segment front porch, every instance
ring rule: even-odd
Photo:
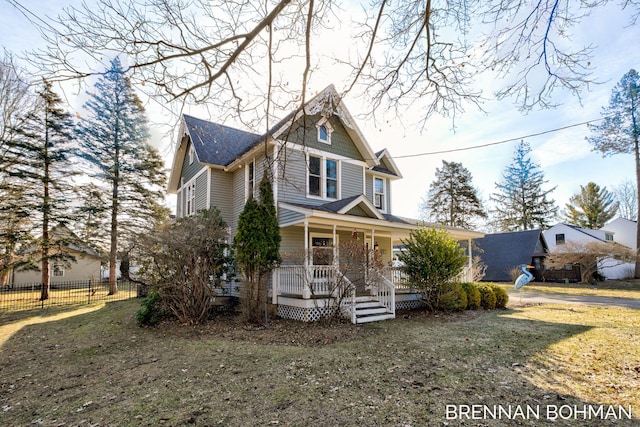
[[[420,293],[408,282],[401,267],[386,267],[366,281],[366,285],[361,289],[353,283],[333,265],[288,265],[276,269],[273,274],[272,303],[277,306],[278,314],[282,317],[305,321],[316,321],[324,317],[333,315],[337,309],[354,324],[395,318],[396,310],[416,309],[422,306]],[[458,280],[469,281],[470,269],[466,266]]]
[[[417,308],[421,306],[420,295],[405,278],[401,267],[394,267],[394,248],[408,240],[412,231],[423,226],[391,215],[383,215],[363,196],[319,206],[294,205],[280,202],[279,207],[279,218],[282,239],[281,248],[283,261],[281,266],[273,272],[271,298],[281,317],[307,321],[314,321],[338,312],[355,323],[360,323],[395,318],[396,309]],[[448,229],[453,238],[466,241],[470,248],[472,238],[479,237],[483,234],[459,229]],[[471,258],[464,274],[471,272]]]

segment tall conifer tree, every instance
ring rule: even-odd
[[[118,58],[111,61],[111,66],[94,85],[96,92],[89,93],[90,98],[84,106],[88,114],[82,117],[79,128],[82,155],[90,166],[90,176],[96,179],[107,193],[110,228],[109,233],[109,294],[117,294],[117,263],[119,246],[121,242],[120,236],[124,230],[133,241],[131,234],[136,227],[153,225],[153,221],[148,221],[158,213],[166,177],[162,169],[162,162],[158,152],[147,143],[149,132],[144,109],[140,100],[135,94]]]
[[[431,183],[427,199],[423,201],[422,210],[426,217],[439,224],[470,229],[473,225],[473,219],[487,217],[477,193],[477,189],[473,187],[471,173],[461,163],[453,162],[447,162],[443,160],[443,167],[436,169],[436,180]]]
[[[640,192],[640,75],[632,68],[616,85],[612,91],[608,107],[603,107],[601,114],[604,118],[599,125],[590,125],[593,135],[587,138],[593,145],[595,150],[599,151],[605,156],[616,154],[630,154],[634,155],[636,190]],[[640,253],[638,251],[635,268],[635,278],[640,278]],[[636,227],[636,247],[640,251],[640,227]],[[640,214],[640,197],[636,197],[636,214]]]
[[[618,204],[614,202],[614,198],[613,194],[607,191],[606,187],[602,188],[590,181],[586,186],[580,186],[580,192],[572,196],[566,206],[567,210],[566,217],[569,224],[576,225],[583,228],[592,229],[600,229],[611,219],[615,216],[618,210]]]
[[[73,219],[69,208],[74,190],[72,177],[78,173],[74,170],[72,146],[74,125],[71,115],[61,107],[62,99],[53,91],[50,83],[45,82],[43,88],[38,94],[38,103],[34,112],[28,116],[11,145],[13,153],[20,161],[8,169],[8,174],[14,185],[24,189],[23,207],[27,209],[31,220],[40,234],[37,242],[38,254],[36,258],[39,263],[42,285],[41,300],[48,299],[52,266],[53,262],[67,262],[71,257],[57,248],[68,244],[71,237],[68,233],[52,233],[53,229],[58,226],[65,226]]]
[[[506,168],[502,175],[503,181],[495,184],[498,192],[492,194],[490,198],[495,204],[493,213],[497,228],[502,231],[508,231],[529,230],[535,228],[546,228],[557,214],[558,209],[554,200],[549,198],[551,192],[555,190],[555,187],[545,191],[542,187],[545,183],[543,171],[539,170],[539,165],[533,163],[529,157],[530,149],[529,144],[522,141],[518,146],[514,154],[513,163]]]

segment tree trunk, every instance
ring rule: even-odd
[[[50,177],[48,149],[49,145],[48,110],[48,106],[45,112],[45,129],[44,152],[44,177],[43,182],[44,186],[43,193],[43,211],[42,233],[41,256],[41,295],[40,300],[43,301],[49,299],[50,279],[50,273],[49,250],[50,245],[49,236],[49,218],[51,205],[50,204],[50,189],[49,187]]]
[[[634,150],[636,173],[636,187],[639,197],[637,197],[637,205],[638,219],[640,219],[640,151],[638,137],[637,132],[634,136]],[[636,252],[635,273],[634,277],[639,280],[640,276],[640,227],[637,219],[636,224]],[[633,129],[636,129],[635,125]]]
[[[109,272],[109,290],[108,295],[113,295],[118,292],[117,281],[117,247],[118,241],[117,237],[118,225],[119,197],[119,160],[120,148],[118,142],[118,137],[119,139],[117,124],[116,126],[116,140],[114,158],[114,171],[112,191],[111,225],[110,236]]]

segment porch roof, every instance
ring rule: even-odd
[[[383,230],[407,235],[412,231],[425,226],[431,226],[447,230],[451,236],[457,239],[474,239],[484,236],[484,233],[433,224],[429,224],[389,214],[383,214],[374,206],[368,198],[363,195],[359,195],[320,205],[314,205],[286,202],[278,202],[280,207],[303,215],[299,218],[280,226],[288,226],[302,225],[306,221],[317,224],[343,226],[351,228],[373,227],[377,230]],[[357,215],[349,212],[357,206],[369,216]]]

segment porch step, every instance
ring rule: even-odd
[[[387,311],[386,307],[378,301],[373,296],[358,296],[356,299],[355,311],[356,309],[356,324],[392,319],[395,317],[393,313]]]
[[[393,314],[389,313],[385,314],[360,317],[356,317],[356,323],[358,324],[370,322],[394,319],[395,317]]]

